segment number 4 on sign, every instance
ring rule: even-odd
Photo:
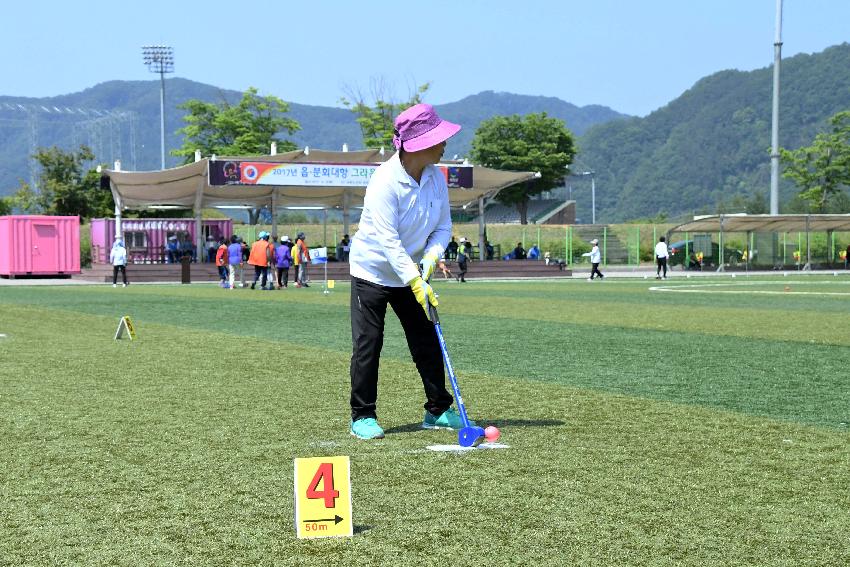
[[[353,536],[353,529],[350,478],[350,459],[346,456],[294,459],[295,513],[296,532],[298,538]]]

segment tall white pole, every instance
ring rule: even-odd
[[[782,0],[776,0],[776,23],[774,47],[773,99],[772,108],[771,178],[770,197],[770,214],[775,215],[779,214],[779,192],[778,188],[779,178],[779,101],[780,79],[781,45],[782,10],[783,4]]]
[[[161,168],[163,171],[166,167],[165,162],[165,109],[165,96],[164,75],[164,71],[160,70],[161,80]]]
[[[592,202],[592,224],[596,225],[596,211],[595,188],[595,173],[591,171],[591,180]]]

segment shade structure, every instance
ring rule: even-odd
[[[850,214],[782,214],[778,215],[760,214],[731,214],[696,216],[693,220],[674,227],[669,232],[773,232],[777,233],[786,232],[807,232],[850,231]]]
[[[232,206],[269,207],[307,206],[325,208],[348,208],[362,205],[366,187],[339,186],[259,185],[212,185],[208,182],[211,158],[204,158],[194,163],[166,170],[145,172],[134,172],[115,170],[105,170],[102,175],[112,192],[117,206],[123,210],[161,209],[169,207],[195,209]],[[376,150],[345,152],[306,149],[266,156],[215,157],[217,161],[233,160],[280,163],[375,164],[385,161],[392,155]],[[450,188],[449,196],[452,207],[462,207],[475,202],[482,197],[492,197],[501,189],[536,178],[536,173],[529,172],[503,171],[472,165],[473,169],[473,186],[469,188]]]

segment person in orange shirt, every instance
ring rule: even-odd
[[[260,231],[258,240],[252,246],[248,261],[248,264],[254,266],[255,274],[253,283],[251,285],[251,289],[255,289],[258,280],[262,275],[261,289],[267,289],[268,273],[268,267],[272,256],[271,247],[269,242],[270,234],[265,231]]]
[[[300,231],[297,235],[296,243],[294,247],[292,256],[295,267],[295,287],[309,287],[307,276],[307,265],[310,263],[311,259],[306,242],[306,234]]]
[[[228,246],[225,239],[221,237],[215,256],[215,262],[218,269],[220,280],[220,287],[226,288],[230,287],[227,282],[228,278]]]

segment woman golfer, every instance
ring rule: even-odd
[[[445,177],[435,165],[441,159],[448,139],[460,130],[460,126],[441,119],[429,104],[417,104],[396,117],[393,143],[398,152],[374,172],[367,187],[359,229],[352,239],[349,261],[352,279],[351,316],[353,351],[351,362],[351,435],[363,439],[384,438],[384,432],[376,420],[378,372],[387,306],[392,308],[402,325],[410,351],[424,385],[425,396],[423,428],[459,429],[464,426],[460,417],[452,408],[453,398],[446,388],[442,355],[434,327],[427,315],[428,303],[437,306],[437,300],[428,281],[451,236],[450,205]]]

